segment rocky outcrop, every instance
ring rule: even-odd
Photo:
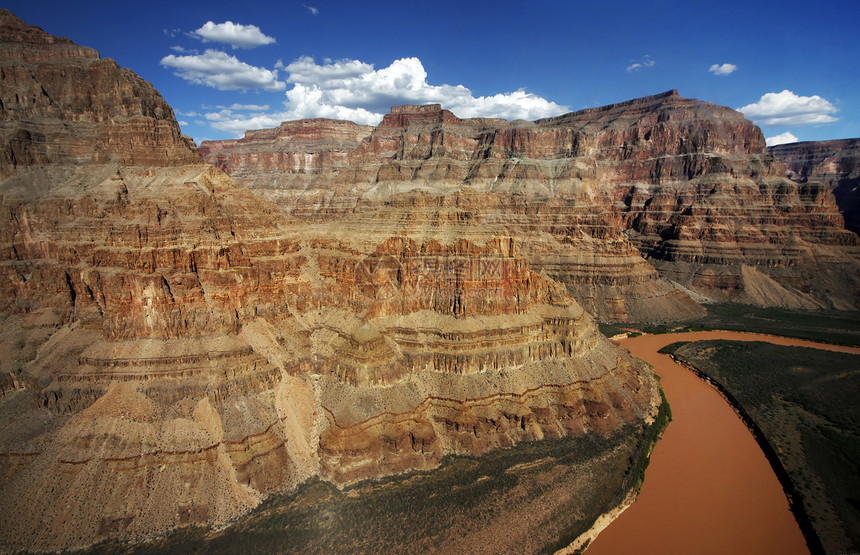
[[[29,26],[5,9],[0,14],[0,26],[3,30],[0,56],[0,179],[14,175],[16,168],[47,164],[73,164],[113,161],[125,164],[158,166],[194,163],[197,158],[193,142],[181,134],[170,107],[153,87],[130,70],[121,68],[113,60],[103,59],[92,49],[75,45],[69,39],[53,37],[36,27]]]
[[[188,524],[226,524],[272,493],[288,491],[314,475],[339,485],[413,469],[433,469],[447,454],[478,454],[527,440],[639,430],[653,418],[659,397],[654,379],[624,352],[606,340],[565,287],[531,264],[536,246],[505,230],[505,211],[526,215],[534,208],[512,196],[487,197],[464,191],[450,199],[414,190],[389,197],[388,204],[356,199],[335,218],[309,216],[314,205],[293,215],[241,187],[220,170],[200,162],[158,94],[132,74],[63,39],[56,39],[2,12],[2,69],[15,77],[3,82],[2,130],[41,139],[7,145],[12,163],[0,186],[0,308],[0,391],[0,550],[66,550],[109,538],[137,542]],[[271,133],[252,134],[246,143],[290,146],[268,158],[276,168],[296,152],[329,154],[295,170],[296,179],[326,179],[350,168],[355,151],[376,145],[360,127],[336,122],[299,123]],[[570,213],[586,219],[586,207],[558,205],[558,226]],[[240,169],[256,159],[248,153],[222,159]],[[66,64],[70,75],[95,71],[99,79],[59,79]],[[42,92],[6,103],[26,83]],[[438,111],[419,109],[421,126]],[[528,219],[513,231],[535,234]]]
[[[860,139],[843,139],[839,140],[793,143],[769,147],[768,151],[785,163],[788,178],[802,184],[820,182],[833,194],[840,211],[844,216],[846,228],[860,235]]]
[[[618,135],[622,147],[601,155],[602,186],[615,211],[623,217],[627,235],[659,271],[661,275],[703,301],[733,301],[766,306],[855,308],[856,304],[858,252],[855,236],[845,230],[833,197],[818,184],[799,186],[785,179],[783,165],[767,153],[761,132],[741,115],[729,109],[680,98],[675,92],[572,115],[586,129],[600,127],[601,134]]]
[[[373,128],[346,121],[325,119],[284,122],[278,128],[247,131],[242,139],[221,141],[205,141],[200,150],[200,154],[214,165],[232,175],[240,176],[247,172],[255,174],[265,171],[281,173],[285,171],[296,174],[316,174],[348,166],[348,153],[356,148],[361,140],[370,134]]]
[[[533,122],[459,118],[439,105],[397,107],[348,154],[345,167],[329,167],[313,174],[292,172],[287,166],[256,168],[249,163],[231,172],[240,184],[301,218],[334,220],[373,209],[373,205],[402,207],[400,195],[417,193],[456,197],[463,206],[463,216],[518,236],[522,254],[535,269],[565,284],[578,301],[597,318],[614,321],[657,321],[689,319],[702,313],[697,302],[734,301],[766,306],[854,308],[857,301],[859,252],[854,235],[846,231],[832,195],[820,183],[797,185],[784,178],[784,165],[767,152],[761,131],[738,112],[671,92]],[[243,144],[204,142],[203,152],[256,152],[251,140]],[[318,126],[323,133],[328,121],[301,123]]]

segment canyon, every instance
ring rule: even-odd
[[[814,180],[798,183],[787,178],[785,164],[767,150],[761,131],[735,110],[684,97],[674,91],[534,122],[459,118],[439,105],[395,107],[375,129],[329,120],[306,120],[284,124],[276,130],[248,131],[242,139],[201,143],[202,158],[227,172],[241,185],[300,219],[356,221],[360,214],[381,213],[421,201],[455,205],[484,229],[496,228],[518,238],[522,255],[534,269],[561,283],[584,308],[601,321],[653,322],[692,319],[702,314],[700,303],[728,302],[807,309],[856,309],[858,296],[858,250],[856,234],[845,229],[842,215],[826,183]]]
[[[486,202],[465,191],[459,197],[408,194],[389,205],[369,205],[334,218],[299,216],[239,185],[221,170],[202,162],[192,142],[181,134],[172,110],[149,84],[109,59],[31,26],[4,10],[0,14],[0,150],[2,157],[0,248],[0,387],[0,522],[2,551],[76,549],[107,539],[137,543],[187,525],[224,526],[274,493],[287,492],[313,478],[342,487],[372,478],[437,467],[446,455],[476,455],[538,439],[628,434],[634,443],[655,418],[660,399],[657,383],[641,364],[601,335],[592,317],[572,297],[565,286],[529,264],[522,239],[496,226],[480,226],[476,213]],[[336,166],[342,158],[335,151],[364,130],[333,122],[337,137],[320,140],[334,152],[327,163]]]
[[[226,526],[270,498],[315,480],[343,489],[385,476],[435,469],[453,456],[477,456],[545,439],[582,438],[584,444],[622,434],[641,444],[661,405],[659,384],[646,366],[598,332],[597,322],[666,322],[690,320],[704,314],[703,304],[727,301],[788,308],[856,310],[860,283],[860,250],[825,182],[788,180],[785,163],[767,151],[760,129],[730,108],[666,93],[533,122],[461,118],[439,105],[393,107],[377,127],[324,118],[286,122],[274,129],[250,130],[240,139],[195,143],[182,134],[172,109],[149,83],[90,49],[45,32],[0,9],[0,353],[0,551],[80,549],[104,540],[141,543],[185,526]],[[589,484],[604,484],[599,468],[581,477]]]

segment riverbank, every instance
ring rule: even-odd
[[[582,551],[599,536],[599,534],[635,502],[644,482],[645,472],[650,463],[653,450],[665,431],[672,419],[672,411],[667,399],[661,390],[661,403],[656,418],[644,435],[642,444],[635,459],[632,463],[629,471],[632,477],[632,487],[620,504],[611,510],[599,516],[591,527],[568,546],[557,551],[555,555],[568,555]]]
[[[774,345],[767,342],[741,342],[720,340],[670,345],[677,360],[712,383],[735,409],[753,433],[792,502],[792,508],[813,552],[850,553],[860,549],[860,522],[853,500],[860,498],[860,477],[855,474],[860,461],[860,408],[856,403],[860,390],[860,356],[824,349]]]
[[[669,343],[707,339],[727,339],[759,341],[767,335],[712,331],[662,335],[645,335],[620,341],[630,352],[654,366],[673,409],[673,421],[654,450],[646,481],[636,502],[625,511],[592,542],[588,549],[589,554],[629,552],[644,553],[694,552],[699,553],[808,553],[805,540],[790,510],[780,483],[758,445],[730,406],[713,389],[658,350]],[[774,337],[775,342],[788,344],[797,341],[808,345],[812,342]]]

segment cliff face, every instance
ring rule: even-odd
[[[285,122],[275,129],[247,131],[242,139],[222,141],[207,141],[200,147],[200,154],[216,166],[229,174],[238,176],[248,171],[255,173],[266,172],[310,174],[316,174],[347,166],[347,154],[354,149],[363,138],[369,135],[373,128],[339,120],[318,119]]]
[[[388,204],[353,199],[353,208],[332,219],[293,216],[239,186],[220,170],[199,162],[168,108],[150,85],[91,51],[47,35],[4,12],[0,41],[3,101],[2,118],[6,172],[0,187],[0,349],[0,517],[2,550],[56,550],[84,546],[106,538],[141,540],[187,524],[227,523],[271,493],[287,491],[314,475],[341,485],[406,470],[434,468],[445,454],[477,454],[523,441],[568,435],[605,434],[629,425],[633,433],[652,418],[659,399],[654,381],[635,361],[600,335],[590,317],[560,284],[531,265],[536,249],[505,229],[505,211],[525,216],[517,232],[529,233],[531,206],[512,196],[488,197],[464,191],[450,199],[413,191],[391,196]],[[222,153],[225,166],[240,168],[263,159],[295,168],[293,154],[328,149],[329,159],[297,166],[296,179],[331,176],[364,147],[366,129],[338,122],[299,123],[252,135],[241,146],[267,144],[260,157]],[[569,212],[587,220],[586,207],[561,204],[545,213],[561,223]],[[35,98],[17,93],[25,86],[37,91]]]
[[[854,235],[845,231],[833,197],[823,185],[810,182],[799,186],[784,178],[784,165],[768,153],[760,130],[735,110],[679,96],[671,92],[535,122],[459,118],[439,105],[397,107],[346,155],[348,164],[311,173],[293,173],[287,166],[261,169],[250,163],[228,169],[242,185],[301,218],[336,220],[375,203],[388,203],[402,194],[419,191],[435,195],[458,195],[467,188],[471,206],[482,206],[479,220],[485,225],[496,225],[519,238],[523,255],[535,269],[565,284],[578,301],[598,319],[621,321],[654,321],[691,318],[702,312],[696,302],[734,301],[768,306],[853,308],[857,302],[858,250]],[[247,144],[212,141],[201,146],[203,153],[230,150],[237,159],[254,148]],[[328,122],[301,122],[325,132]],[[290,149],[286,138],[279,139],[283,148]],[[204,159],[217,163],[208,153]]]
[[[783,163],[768,154],[760,131],[737,112],[706,103],[679,98],[675,92],[571,115],[581,129],[616,138],[605,144],[617,147],[597,150],[601,191],[623,220],[627,235],[663,276],[701,301],[732,301],[760,305],[802,308],[831,307],[850,309],[856,307],[858,284],[858,250],[855,236],[845,229],[833,197],[821,184],[811,183],[800,186],[785,179]]]
[[[150,85],[130,70],[120,68],[113,60],[100,58],[94,50],[76,45],[67,39],[54,37],[35,27],[29,26],[4,9],[0,14],[3,33],[0,48],[0,101],[2,105],[0,116],[0,179],[14,175],[16,167],[46,164],[77,164],[92,161],[117,161],[125,164],[158,166],[192,163],[197,159],[193,142],[181,134],[170,107]]]
[[[844,218],[846,228],[860,235],[860,158],[860,139],[845,139],[826,141],[793,143],[769,147],[768,151],[786,164],[786,177],[802,184],[820,182],[833,194]]]

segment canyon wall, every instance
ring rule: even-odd
[[[844,216],[846,228],[860,235],[860,178],[860,139],[843,139],[826,141],[792,143],[769,147],[768,151],[785,163],[788,178],[799,183],[819,182],[832,192],[841,212]]]
[[[414,189],[389,196],[385,203],[353,198],[348,210],[330,210],[293,192],[294,211],[239,186],[221,170],[203,163],[157,92],[133,73],[87,49],[29,26],[3,9],[0,20],[0,82],[0,150],[3,154],[0,202],[0,410],[0,551],[57,550],[82,547],[107,538],[138,542],[186,525],[225,525],[269,495],[289,491],[313,476],[341,485],[414,469],[432,469],[448,454],[478,455],[499,447],[552,437],[638,431],[653,419],[660,396],[654,379],[629,355],[605,339],[565,286],[530,261],[559,264],[559,256],[517,236],[546,233],[531,226],[530,206],[513,195],[488,197],[465,190],[447,198]],[[368,129],[345,122],[288,123],[275,132],[250,133],[250,146],[268,144],[257,154],[216,153],[220,166],[291,168],[294,176],[324,178],[351,169],[358,148],[381,148],[365,142]],[[561,203],[544,213],[568,226],[566,213],[589,222],[588,207]],[[301,144],[323,149],[327,156],[306,158]],[[561,264],[572,274],[579,255],[568,253]],[[599,243],[601,231],[587,232],[582,241]],[[625,242],[620,256],[642,260]],[[524,221],[508,230],[507,211]],[[284,139],[300,146],[277,150]]]
[[[738,112],[670,92],[534,122],[459,118],[439,105],[395,107],[369,135],[339,144],[348,162],[343,166],[312,164],[314,172],[286,165],[257,166],[244,154],[272,148],[271,143],[256,142],[252,131],[239,141],[205,141],[199,149],[205,160],[220,166],[256,195],[274,202],[299,219],[333,221],[380,206],[401,205],[403,195],[424,194],[457,198],[466,212],[486,226],[497,226],[520,239],[522,254],[535,269],[565,284],[573,296],[597,319],[612,321],[666,321],[690,319],[703,313],[698,303],[733,301],[764,306],[854,309],[858,298],[858,249],[855,235],[846,230],[833,197],[821,183],[797,184],[785,178],[785,166],[767,151],[761,131]],[[314,142],[280,133],[275,151],[294,150],[311,161],[319,157]],[[302,127],[316,125],[323,135],[332,122],[304,120]]]

